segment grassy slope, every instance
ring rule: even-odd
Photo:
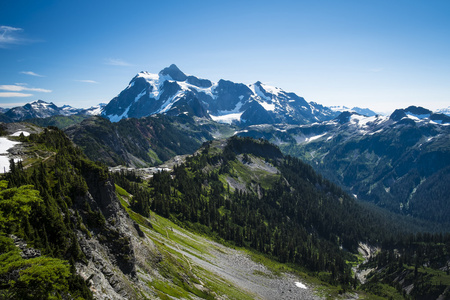
[[[192,299],[196,297],[211,299],[224,296],[228,299],[253,299],[268,296],[259,294],[259,289],[265,290],[266,286],[276,286],[286,288],[286,298],[290,295],[297,296],[301,293],[306,293],[310,297],[333,299],[349,297],[347,295],[339,295],[339,287],[330,286],[322,281],[288,265],[279,263],[265,256],[255,252],[240,248],[225,246],[214,241],[209,238],[183,228],[168,219],[152,213],[150,218],[145,218],[131,210],[127,204],[131,196],[122,187],[116,186],[116,191],[129,215],[139,224],[146,235],[151,239],[162,256],[161,262],[152,265],[161,276],[156,279],[149,280],[145,274],[140,274],[154,293],[162,299],[170,299],[170,297]],[[381,299],[364,293],[357,291],[360,299]],[[308,290],[303,290],[295,286],[296,281],[304,283],[308,286]],[[238,260],[243,266],[229,264],[230,260]]]

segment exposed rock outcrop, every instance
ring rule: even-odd
[[[14,235],[10,236],[14,243],[16,247],[20,249],[21,251],[20,256],[24,259],[29,259],[42,256],[41,255],[41,251],[40,250],[29,247],[28,246],[26,242],[22,239]]]
[[[94,174],[86,174],[85,177],[89,187],[89,191],[86,196],[77,198],[75,205],[84,223],[89,225],[86,230],[77,232],[80,246],[86,258],[86,263],[77,263],[76,267],[79,273],[85,280],[89,280],[96,299],[136,299],[141,296],[136,293],[137,289],[141,293],[152,293],[147,286],[137,275],[138,269],[144,269],[146,274],[150,272],[146,261],[158,254],[152,241],[143,235],[138,226],[129,216],[121,205],[115,193],[114,183],[109,179],[102,180]]]

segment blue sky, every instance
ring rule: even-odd
[[[77,107],[86,107],[109,101],[118,94],[140,70],[155,73],[174,62],[185,73],[216,81],[223,79],[249,84],[259,81],[296,93],[307,100],[329,106],[336,105],[367,107],[380,112],[387,112],[412,105],[421,105],[432,110],[450,106],[450,1],[364,1],[323,1],[319,0],[301,1],[108,1],[40,1],[0,0],[0,107],[11,107],[40,99],[60,105],[67,104]]]

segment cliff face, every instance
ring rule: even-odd
[[[77,235],[81,249],[85,255],[87,261],[76,263],[77,271],[85,280],[89,280],[95,299],[137,299],[143,294],[149,296],[150,291],[147,286],[137,275],[137,270],[142,270],[147,273],[146,260],[159,255],[151,240],[144,235],[138,224],[133,221],[121,205],[115,193],[114,183],[110,178],[102,179],[92,173],[84,175],[90,191],[83,197],[78,197],[74,205],[83,221],[87,226],[86,230],[78,230]]]

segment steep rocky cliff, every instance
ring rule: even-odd
[[[141,285],[136,275],[136,261],[135,248],[140,245],[139,236],[140,231],[137,224],[128,217],[116,196],[114,186],[111,180],[100,180],[91,174],[86,174],[89,191],[85,196],[76,198],[74,208],[87,226],[86,231],[78,230],[77,235],[81,249],[86,257],[87,261],[77,263],[77,269],[84,279],[89,280],[95,297],[99,299],[128,299],[138,297],[132,285]],[[75,219],[76,212],[73,216]]]

